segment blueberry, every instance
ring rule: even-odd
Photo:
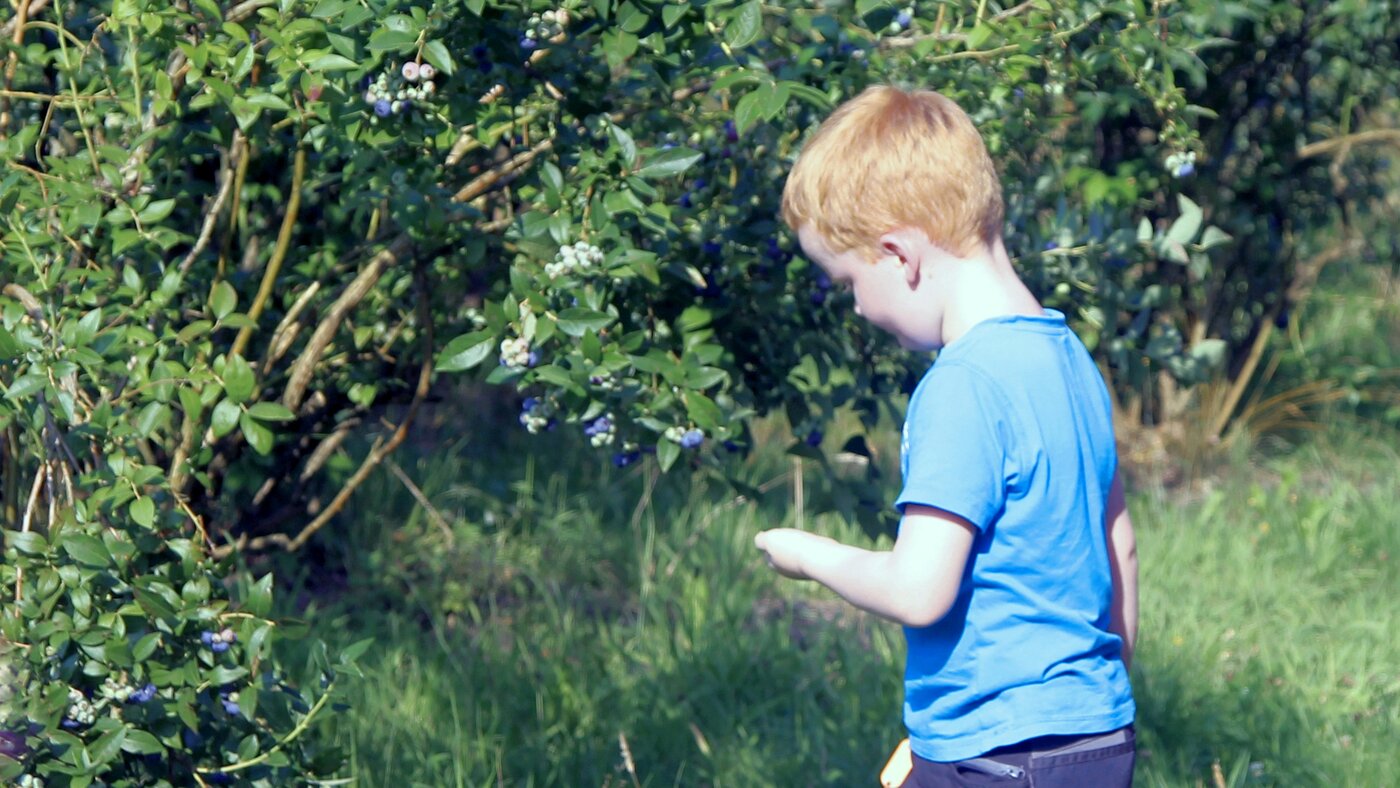
[[[693,206],[692,196],[691,192],[685,192],[680,198],[678,202],[681,207],[688,209]]]
[[[826,291],[830,289],[832,284],[831,280],[825,272],[819,272],[816,277],[816,285],[819,290]]]
[[[382,118],[389,116],[392,112],[392,107],[391,102],[385,99],[380,99],[374,103],[374,111],[377,116]]]
[[[523,400],[521,407],[522,411],[528,412],[534,410],[539,404],[539,399],[535,397],[528,397]]]
[[[20,734],[8,731],[0,731],[0,755],[16,760],[21,759],[28,751],[24,738]]]
[[[133,692],[127,699],[129,703],[143,704],[151,700],[156,695],[156,688],[154,684],[148,683]]]
[[[225,698],[221,698],[221,702],[226,713],[232,716],[236,716],[240,713],[241,709],[237,702]]]
[[[702,178],[698,178],[695,182],[693,188],[696,190],[700,190],[704,189],[707,185],[706,179]]]
[[[212,631],[202,631],[200,637],[200,639],[204,646],[212,646],[214,634]]]
[[[717,256],[722,252],[722,247],[719,243],[712,241],[707,241],[703,243],[702,248],[703,253],[708,256]]]
[[[1024,98],[1025,92],[1023,88],[1018,87],[1013,90],[1014,97],[1020,99]]]
[[[691,429],[684,433],[680,440],[680,444],[683,448],[692,449],[699,447],[703,443],[704,435],[702,431],[698,429]]]
[[[812,304],[816,306],[820,306],[824,304],[828,294],[822,290],[818,290],[811,293],[809,298]]]
[[[810,447],[818,447],[822,442],[824,435],[819,429],[812,429],[805,438],[805,443]]]
[[[229,644],[221,641],[215,641],[209,646],[214,653],[221,653],[226,652],[229,648]]]
[[[1054,241],[1047,241],[1044,246],[1045,251],[1049,251],[1058,248],[1058,243]]]
[[[527,367],[533,367],[537,365],[540,359],[539,353],[535,350],[530,350],[527,359]]]
[[[520,47],[528,51],[536,49],[538,44],[534,39],[523,37],[520,40]]]
[[[738,444],[731,440],[726,439],[722,445],[725,450],[730,453],[738,453],[742,451],[742,447]]]
[[[1194,163],[1186,162],[1179,167],[1176,172],[1176,177],[1181,178],[1191,176],[1195,171],[1195,167]]]
[[[727,140],[732,143],[738,141],[739,137],[735,123],[731,120],[727,120],[724,125],[724,132]]]
[[[641,453],[638,451],[632,451],[628,452],[619,452],[614,454],[612,461],[615,467],[621,468],[629,466],[639,459]]]
[[[895,22],[902,28],[908,28],[912,21],[912,14],[907,10],[902,10],[897,16]]]

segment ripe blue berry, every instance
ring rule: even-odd
[[[221,702],[225,711],[231,716],[235,716],[240,713],[241,709],[238,703],[227,698],[221,698]]]
[[[826,291],[822,290],[818,290],[810,293],[810,300],[813,305],[818,306],[823,305],[827,297]]]
[[[637,461],[640,457],[640,451],[632,451],[628,452],[619,452],[614,454],[612,461],[615,467],[622,468],[630,465]]]
[[[202,631],[200,637],[200,639],[203,645],[208,646],[212,646],[214,633],[211,631]]]
[[[1176,172],[1176,177],[1180,178],[1192,175],[1195,171],[1195,164],[1189,161],[1179,166]]]
[[[739,137],[735,123],[731,120],[727,120],[724,125],[724,132],[727,140],[732,143],[738,141]]]
[[[901,11],[896,18],[896,23],[902,28],[908,28],[912,21],[912,15],[908,9]]]
[[[377,116],[382,118],[387,117],[392,113],[392,107],[391,102],[385,99],[378,99],[374,105],[374,111]]]
[[[149,683],[136,690],[126,699],[130,703],[142,704],[150,701],[156,695],[156,688],[154,684]]]
[[[221,641],[214,641],[210,646],[211,651],[215,653],[221,653],[226,652],[229,648],[229,643]]]
[[[538,44],[533,38],[523,37],[520,40],[520,47],[528,51],[536,49]]]
[[[699,447],[703,443],[704,435],[702,431],[698,429],[690,429],[681,436],[680,444],[683,448],[692,449]]]
[[[812,429],[805,438],[805,442],[809,447],[819,447],[824,437],[822,432],[818,429]]]
[[[1054,241],[1047,241],[1044,246],[1045,251],[1049,251],[1058,248],[1058,243]]]

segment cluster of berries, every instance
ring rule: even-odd
[[[812,304],[818,306],[824,304],[832,286],[832,282],[829,276],[823,271],[819,271],[815,278],[815,283],[816,289],[811,293],[810,298]]]
[[[522,369],[534,366],[538,359],[538,354],[530,349],[529,342],[523,338],[515,337],[507,337],[500,342],[500,365],[515,369]]]
[[[228,650],[231,644],[236,641],[236,634],[230,628],[226,628],[218,632],[206,631],[201,632],[201,642],[215,653],[222,653]]]
[[[1197,154],[1192,151],[1170,153],[1165,162],[1165,169],[1176,178],[1188,177],[1194,173]]]
[[[564,30],[570,19],[568,10],[563,9],[545,11],[541,14],[533,14],[528,21],[528,25],[520,41],[520,46],[527,50],[534,50],[543,42],[558,42],[562,40]]]
[[[527,397],[522,403],[519,421],[531,434],[536,434],[551,428],[555,423],[553,406],[548,402],[536,397]]]
[[[894,20],[892,20],[888,28],[890,33],[899,33],[909,28],[912,23],[914,11],[913,5],[906,7],[898,13]]]
[[[680,444],[683,448],[690,449],[698,448],[704,441],[704,433],[700,429],[694,428],[687,429],[677,426],[671,426],[663,433],[666,439]]]
[[[71,687],[68,694],[69,706],[68,711],[62,723],[64,727],[74,727],[91,725],[95,723],[97,714],[97,706],[90,702],[80,690]]]
[[[27,773],[20,776],[16,784],[20,788],[44,788],[45,784],[42,778]]]
[[[380,73],[367,89],[364,95],[365,104],[371,106],[376,117],[383,118],[401,113],[412,107],[415,101],[424,101],[436,92],[436,70],[430,63],[405,62],[392,79],[389,72]]]
[[[545,265],[544,269],[547,276],[551,279],[556,279],[564,275],[576,272],[582,274],[587,273],[591,268],[601,265],[604,259],[601,249],[586,242],[580,241],[570,245],[562,247],[556,255],[554,261]]]
[[[110,676],[104,680],[104,682],[98,693],[103,697],[120,703],[133,703],[140,704],[148,702],[156,696],[156,688],[154,684],[148,683],[138,689]]]
[[[584,434],[590,438],[591,445],[596,448],[613,444],[616,434],[615,426],[610,413],[599,417],[591,422],[587,423],[584,429]]]
[[[636,444],[628,443],[624,445],[623,450],[614,454],[612,462],[615,467],[624,468],[634,463],[640,459],[642,453]]]
[[[618,387],[618,381],[611,375],[595,375],[590,376],[589,381],[591,385],[603,391],[615,391]]]

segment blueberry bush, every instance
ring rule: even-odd
[[[839,101],[878,81],[936,88],[967,107],[1001,166],[1008,199],[1007,241],[1021,271],[1047,305],[1064,310],[1109,370],[1118,396],[1145,420],[1161,418],[1162,390],[1219,375],[1248,377],[1253,340],[1281,320],[1316,268],[1300,228],[1382,221],[1375,155],[1395,103],[1396,13],[1386,5],[1106,1],[1074,4],[863,0],[777,7],[754,0],[237,0],[15,0],[0,23],[5,82],[0,97],[0,408],[5,566],[0,576],[6,777],[55,785],[216,783],[284,784],[333,771],[336,754],[316,748],[312,724],[355,655],[325,656],[293,681],[272,647],[297,627],[268,619],[271,584],[234,571],[240,551],[303,548],[341,511],[357,486],[403,441],[440,375],[468,376],[518,392],[522,429],[580,431],[608,463],[723,470],[726,455],[747,450],[749,417],[781,411],[793,427],[792,453],[825,463],[824,447],[864,452],[861,436],[828,442],[822,428],[837,407],[854,407],[868,427],[923,366],[856,322],[775,219],[781,182],[807,131]],[[883,506],[859,483],[836,505],[878,530]],[[346,440],[360,434],[374,441],[351,462]]]

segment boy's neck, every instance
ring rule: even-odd
[[[1044,309],[1015,272],[1002,241],[998,238],[980,254],[959,261],[950,271],[951,283],[950,293],[955,294],[943,315],[942,335],[946,346],[956,341],[978,323],[994,318],[1014,316],[1044,316]]]

